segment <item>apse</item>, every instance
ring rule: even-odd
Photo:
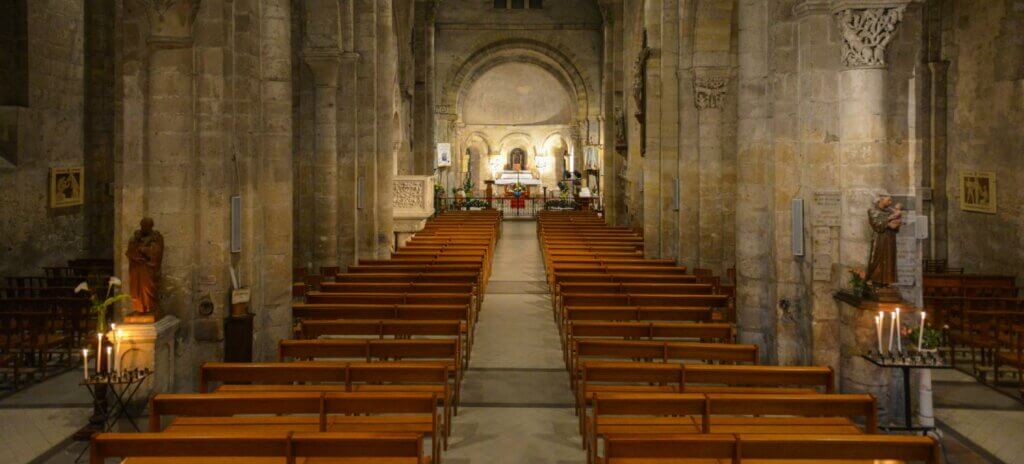
[[[467,125],[539,125],[568,124],[571,119],[571,108],[569,96],[564,87],[553,75],[536,65],[517,62],[511,62],[498,65],[483,73],[471,86],[466,94],[463,105],[463,119]]]

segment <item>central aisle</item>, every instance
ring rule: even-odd
[[[470,369],[466,372],[462,389],[462,405],[454,422],[450,448],[443,459],[449,463],[582,463],[586,461],[579,437],[568,376],[564,368],[557,331],[551,315],[550,302],[535,222],[505,220],[494,258],[492,273],[477,328]]]

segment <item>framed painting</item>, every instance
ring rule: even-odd
[[[79,167],[50,168],[49,185],[50,208],[61,208],[82,205],[84,201],[84,168]]]
[[[996,177],[994,172],[970,171],[964,171],[960,173],[960,204],[962,210],[967,211],[994,214],[997,212]]]

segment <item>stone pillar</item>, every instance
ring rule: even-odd
[[[413,41],[419,45],[416,58],[416,67],[417,81],[416,85],[414,125],[415,159],[417,174],[431,174],[434,168],[434,155],[435,133],[433,112],[435,97],[435,50],[436,16],[439,0],[417,1],[417,30],[419,37]]]
[[[929,145],[930,151],[929,156],[930,166],[924,167],[931,170],[927,176],[930,180],[928,187],[931,192],[930,204],[926,202],[930,216],[929,247],[925,250],[929,258],[943,260],[948,258],[948,234],[947,225],[948,199],[947,179],[948,175],[947,160],[947,74],[949,61],[938,61],[928,63],[930,73],[929,132],[930,138]]]
[[[603,36],[602,85],[602,112],[603,116],[602,142],[604,150],[601,168],[603,181],[600,190],[605,219],[608,224],[613,225],[617,224],[617,206],[615,200],[617,185],[615,174],[615,160],[618,156],[616,148],[616,125],[620,123],[614,113],[614,58],[616,51],[614,45],[614,27],[616,6],[614,2],[605,1],[598,4],[603,18],[602,32]]]
[[[694,101],[699,113],[699,220],[700,230],[698,262],[693,265],[712,270],[717,275],[724,275],[723,260],[723,236],[724,230],[722,172],[723,167],[722,152],[722,109],[729,82],[729,70],[725,68],[695,68],[694,73]]]
[[[661,258],[662,241],[666,232],[662,230],[664,208],[662,197],[662,175],[660,138],[661,110],[661,38],[661,22],[663,11],[662,0],[644,0],[643,5],[643,23],[645,27],[646,43],[641,45],[633,70],[641,75],[634,77],[641,81],[644,94],[644,108],[637,111],[642,113],[643,117],[641,134],[644,140],[644,159],[642,165],[642,190],[643,224],[645,244],[645,256],[649,258]]]
[[[736,299],[738,336],[741,342],[760,345],[762,360],[773,361],[774,304],[771,289],[773,258],[771,240],[765,238],[765,231],[771,230],[771,191],[767,174],[771,150],[768,90],[768,0],[741,0],[737,5],[739,65],[737,72],[737,112],[738,116],[737,141],[736,261],[737,279]]]
[[[865,268],[871,237],[867,213],[878,193],[886,189],[886,171],[892,164],[886,149],[887,141],[885,106],[886,46],[895,34],[905,8],[905,2],[892,2],[885,7],[874,1],[866,5],[851,1],[841,1],[833,5],[833,13],[843,40],[841,57],[845,68],[840,72],[839,93],[839,160],[843,218],[839,237],[841,274],[851,267]],[[871,348],[874,340],[873,313],[843,304],[841,318],[845,329],[842,339],[843,363],[839,383],[844,392],[866,391],[875,394],[884,413],[898,394],[889,387],[894,375],[873,367],[857,356]]]
[[[398,84],[398,57],[393,19],[394,0],[378,0],[377,9],[377,64],[379,72],[377,82],[377,144],[376,195],[375,208],[377,219],[375,234],[376,244],[376,258],[387,259],[393,250],[393,229],[392,182],[396,169],[396,144],[398,140],[396,119],[399,111],[395,97]]]
[[[195,115],[192,25],[199,7],[199,0],[176,0],[160,2],[143,2],[150,29],[147,43],[149,50],[146,149],[144,180],[143,215],[152,217],[158,230],[163,233],[165,241],[159,306],[161,313],[182,316],[191,310],[194,302],[193,285],[198,260],[195,188],[197,184],[194,124]],[[140,218],[132,218],[128,221],[137,224]]]
[[[337,92],[337,77],[341,54],[340,49],[306,49],[303,54],[303,59],[311,71],[315,88],[315,110],[314,117],[315,141],[313,178],[315,187],[313,210],[315,238],[314,259],[316,266],[338,266],[338,242],[337,238],[338,200],[337,112],[336,106]]]

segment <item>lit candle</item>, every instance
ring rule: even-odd
[[[898,306],[895,310],[896,339],[897,347],[897,352],[902,352],[901,338],[900,327],[901,329],[900,314],[900,309]]]
[[[925,327],[926,312],[923,309],[921,312],[920,324],[919,328],[918,351],[922,351],[923,343],[923,335]]]
[[[888,341],[888,350],[892,352],[893,345],[893,341],[894,331],[896,324],[895,322],[896,314],[897,313],[893,312],[889,314],[891,315],[890,320],[891,321],[890,326]]]
[[[112,360],[111,353],[112,347],[107,345],[106,350],[106,355],[108,360],[108,364],[112,366]],[[112,369],[108,369],[108,372],[112,372],[113,367]]]
[[[115,370],[119,370],[120,368],[121,352],[120,347],[123,335],[123,331],[119,329],[115,333],[115,339],[116,343],[115,347],[115,359],[114,357]]]
[[[883,322],[881,313],[875,317],[876,327],[877,341],[879,356],[881,356],[883,350],[882,341],[882,326]]]
[[[97,335],[97,349],[96,372],[98,374],[102,372],[103,345],[102,341],[103,339],[103,335],[100,331]]]
[[[88,349],[82,349],[83,368],[83,372],[84,378],[87,382],[89,376],[88,373]]]

